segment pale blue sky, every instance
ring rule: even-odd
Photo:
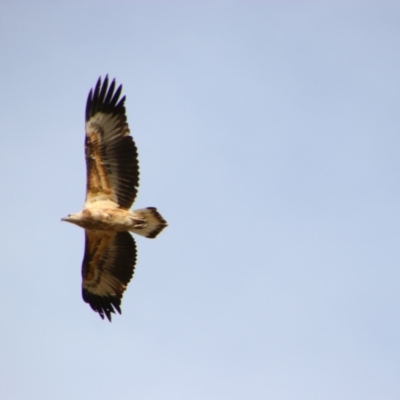
[[[216,1],[194,2],[64,1],[0,2],[0,104],[1,248],[0,399],[256,400],[261,399],[398,399],[400,395],[400,186],[399,182],[400,124],[400,3],[386,1],[242,2]],[[141,181],[136,207],[157,206],[170,225],[155,241],[137,237],[138,261],[135,275],[123,299],[121,316],[115,316],[111,324],[100,319],[80,297],[80,272],[84,243],[83,230],[60,221],[61,217],[81,209],[85,196],[84,111],[87,94],[100,75],[107,73],[123,85],[130,128],[139,150]]]

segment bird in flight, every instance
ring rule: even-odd
[[[70,214],[61,220],[75,224],[85,229],[85,248],[82,266],[82,297],[103,320],[105,315],[111,323],[111,314],[117,311],[121,314],[121,300],[124,292],[133,275],[136,261],[136,244],[129,231],[153,239],[168,225],[154,206],[133,211],[129,210],[136,197],[139,183],[139,170],[136,147],[129,130],[124,106],[125,96],[121,98],[122,84],[115,91],[115,79],[109,84],[107,75],[103,82],[99,78],[94,89],[89,92],[86,108],[86,121],[85,152],[87,172],[86,198],[83,210],[75,214]]]

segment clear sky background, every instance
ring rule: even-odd
[[[400,3],[387,1],[251,2],[59,1],[4,1],[0,1],[0,180],[1,184],[0,321],[0,399],[144,399],[237,400],[270,399],[400,399],[400,159]],[[81,298],[81,265],[84,247],[84,231],[59,219],[82,208],[85,194],[84,113],[87,94],[100,76],[107,73],[123,85],[130,128],[139,150],[141,183],[135,207],[157,206],[170,225],[155,241],[137,237],[138,257],[136,272],[122,301],[122,316],[116,315],[111,323],[101,320]]]

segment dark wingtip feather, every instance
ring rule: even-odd
[[[112,98],[115,88],[115,79],[113,79],[109,88],[108,92],[104,101],[106,104],[110,103],[111,98]]]
[[[104,80],[102,87],[101,85],[101,90],[98,97],[99,101],[99,103],[101,103],[103,102],[107,91],[108,85],[108,76],[107,74]]]
[[[120,85],[117,89],[115,93],[110,102],[110,106],[115,107],[116,107],[117,102],[121,94],[122,90],[122,85]]]
[[[115,107],[118,108],[123,107],[126,99],[126,96],[123,96],[116,105]]]
[[[88,95],[86,107],[86,110],[85,115],[86,121],[89,120],[90,116],[90,109],[92,101],[92,93],[93,95],[92,89],[91,89]]]
[[[101,86],[101,78],[100,76],[95,86],[93,96],[93,104],[92,106],[95,110],[98,106],[99,100],[99,94]]]
[[[109,321],[111,322],[111,312],[107,309],[104,310],[104,311]]]

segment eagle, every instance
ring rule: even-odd
[[[131,136],[127,121],[125,106],[125,95],[121,99],[122,84],[116,89],[115,78],[109,86],[108,74],[103,81],[99,78],[94,89],[90,90],[86,103],[85,146],[85,153],[87,172],[86,198],[83,210],[61,219],[85,229],[85,247],[82,265],[82,298],[103,320],[105,315],[111,323],[111,314],[117,312],[121,314],[121,300],[124,292],[134,273],[137,253],[135,241],[129,231],[148,238],[154,238],[168,225],[156,208],[152,207],[131,211],[130,208],[136,197],[139,184],[139,172],[137,148]]]

